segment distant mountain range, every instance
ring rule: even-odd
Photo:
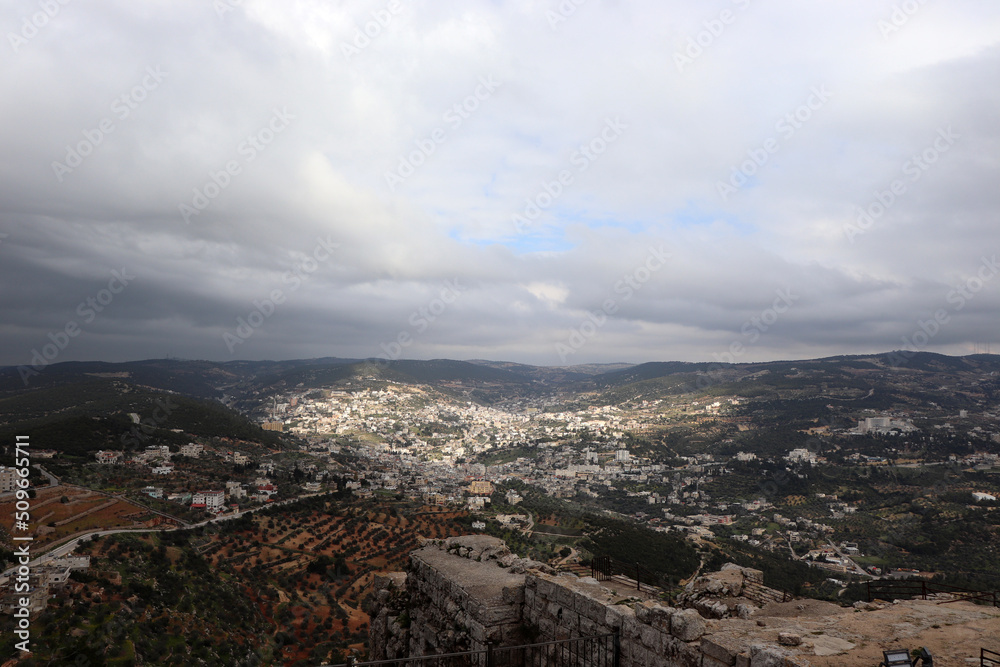
[[[328,358],[299,360],[214,362],[167,359],[118,363],[72,362],[53,364],[24,384],[16,367],[0,368],[0,438],[19,432],[45,433],[47,442],[72,439],[83,451],[114,445],[133,428],[129,413],[148,418],[168,398],[175,406],[163,428],[210,436],[230,436],[276,445],[277,434],[263,431],[234,408],[250,411],[272,396],[324,387],[350,390],[383,386],[385,381],[432,386],[459,399],[490,403],[500,400],[548,397],[548,405],[620,404],[691,394],[696,397],[735,395],[764,400],[775,417],[821,413],[831,401],[847,411],[933,404],[954,409],[970,409],[1000,399],[1000,355],[947,356],[938,354],[889,352],[884,354],[828,357],[824,359],[735,364],[663,362],[546,367],[482,360],[371,360]]]
[[[16,367],[0,367],[0,397],[102,378],[121,380],[136,386],[202,398],[220,398],[225,394],[265,391],[269,388],[318,387],[367,377],[413,384],[462,385],[471,388],[564,388],[572,390],[600,390],[665,378],[686,379],[692,390],[733,382],[754,374],[798,372],[828,376],[832,380],[852,377],[864,372],[909,373],[1000,373],[1000,355],[975,355],[955,357],[931,353],[890,352],[871,355],[838,356],[812,360],[725,364],[705,362],[650,362],[638,364],[591,364],[562,367],[549,367],[490,360],[411,360],[351,359],[331,357],[280,361],[240,361],[222,362],[164,359],[117,363],[103,362],[69,362],[53,364],[29,379],[26,387]]]

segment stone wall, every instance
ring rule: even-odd
[[[522,560],[511,554],[501,540],[484,536],[468,536],[429,544],[411,554],[405,583],[398,579],[378,583],[384,586],[377,594],[370,627],[371,659],[383,659],[486,648],[485,644],[512,645],[526,642],[522,616],[527,568],[545,568],[544,564]]]
[[[543,564],[519,559],[498,539],[475,535],[427,545],[411,554],[408,575],[381,579],[373,610],[370,634],[371,659],[377,660],[484,648],[486,642],[504,646],[599,635],[617,631],[620,635],[621,667],[792,667],[808,664],[785,649],[754,638],[756,623],[731,617],[724,620],[706,619],[693,608],[680,609],[624,596],[588,577],[556,573]],[[747,575],[729,570],[729,579],[738,574],[741,581]],[[748,577],[756,584],[755,570]]]
[[[727,618],[731,617],[748,618],[759,608],[769,604],[785,602],[788,597],[784,592],[764,586],[762,570],[741,567],[731,563],[723,566],[721,570],[703,575],[691,582],[685,591],[678,596],[680,606],[695,608],[706,618]]]
[[[705,619],[694,609],[678,609],[651,601],[641,602],[623,597],[590,578],[579,578],[572,574],[552,575],[534,571],[526,576],[523,616],[525,623],[539,628],[539,641],[598,635],[619,631],[622,667],[661,665],[665,667],[789,667],[805,664],[779,647],[748,644],[743,638],[726,631],[718,632],[717,622]],[[745,625],[744,630],[752,633],[752,627]]]

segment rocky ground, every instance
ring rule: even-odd
[[[978,665],[980,647],[1000,651],[1000,609],[961,602],[942,604],[933,600],[915,600],[892,603],[865,603],[856,608],[845,608],[829,603],[812,600],[795,600],[790,602],[769,605],[746,619],[726,619],[709,622],[709,632],[727,635],[749,644],[765,641],[788,645],[790,653],[798,653],[814,667],[873,667],[882,659],[882,650],[893,648],[913,649],[925,646],[933,656],[935,667]]]

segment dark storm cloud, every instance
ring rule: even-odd
[[[901,348],[935,313],[947,316],[921,349],[960,353],[995,336],[1000,284],[987,268],[996,252],[998,101],[998,9],[973,1],[926,6],[900,19],[890,2],[587,3],[565,17],[556,3],[470,2],[457,9],[424,2],[245,2],[70,2],[41,21],[37,2],[9,2],[0,12],[8,53],[0,62],[5,102],[0,109],[0,252],[2,364],[22,365],[76,324],[57,360],[175,356],[217,359],[379,355],[402,339],[401,357],[506,358],[541,363],[660,359],[711,359],[740,342],[743,361]]]

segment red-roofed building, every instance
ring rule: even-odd
[[[225,503],[225,491],[200,491],[193,494],[191,508],[203,508],[209,510],[224,508]]]

